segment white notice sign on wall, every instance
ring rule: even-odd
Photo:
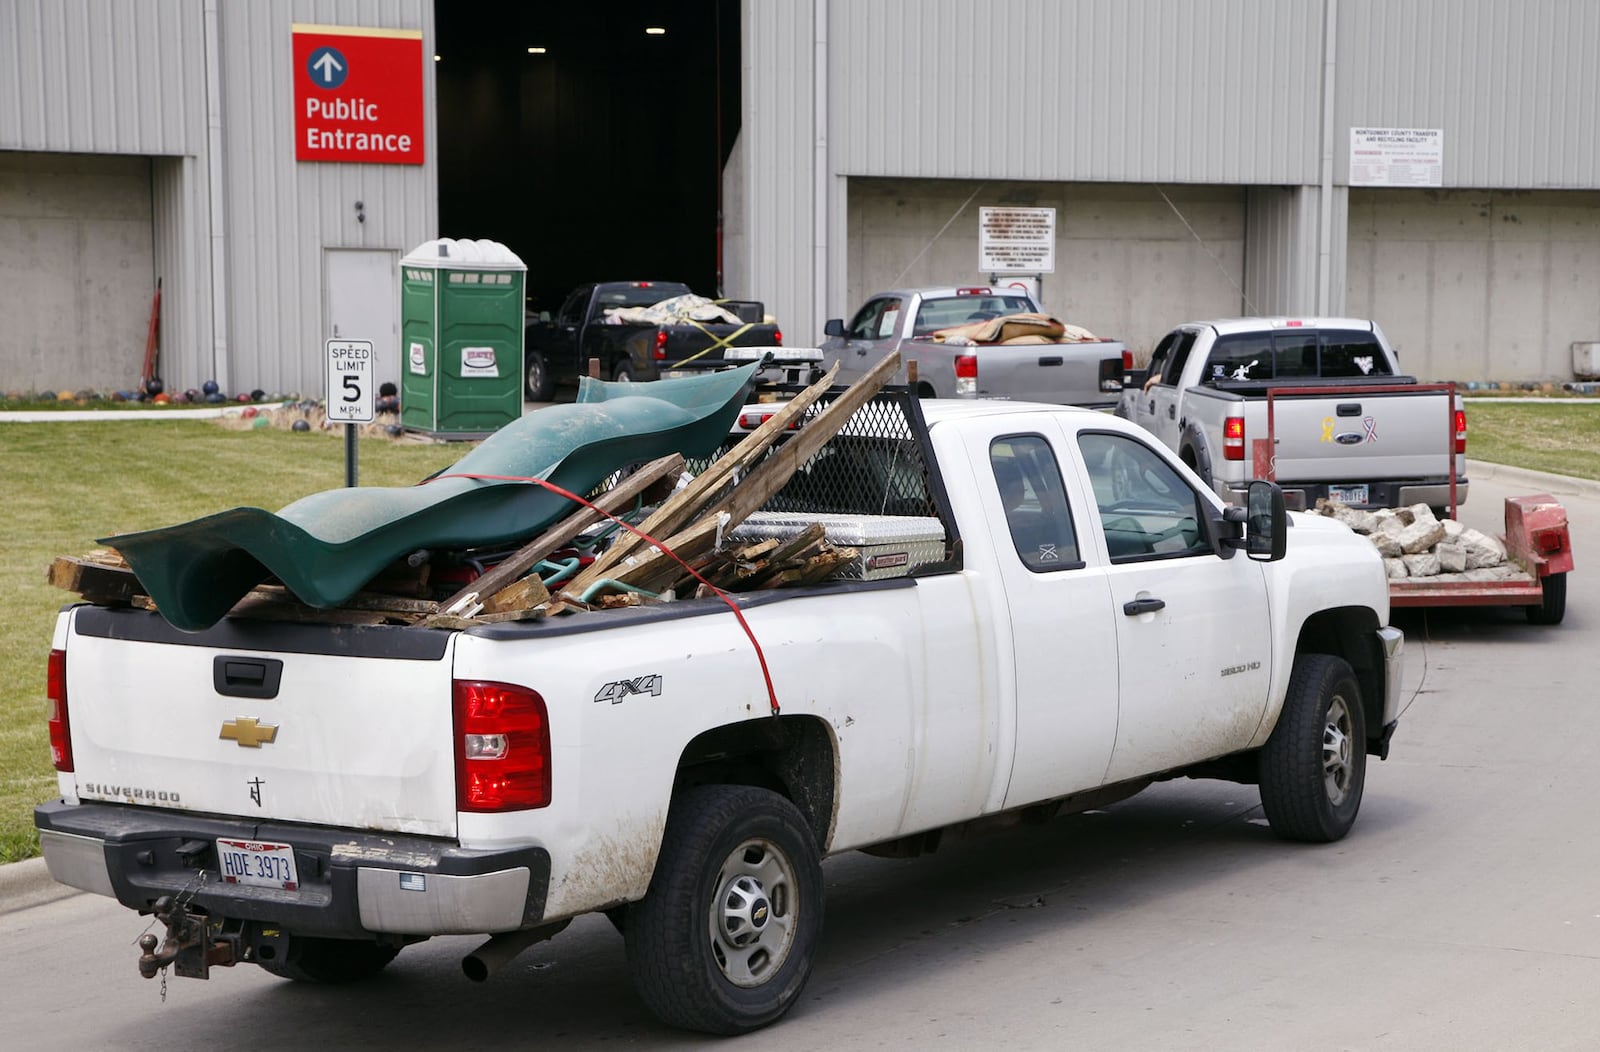
[[[1349,186],[1426,187],[1442,187],[1443,150],[1441,129],[1400,129],[1352,128],[1350,133]]]
[[[980,251],[978,271],[996,273],[1054,273],[1055,208],[1017,207],[979,207],[980,227],[979,233]]]

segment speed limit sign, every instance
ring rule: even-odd
[[[374,419],[374,381],[375,363],[372,341],[328,339],[326,345],[328,370],[327,375],[326,414],[328,421],[336,423],[367,423]]]

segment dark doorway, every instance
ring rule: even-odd
[[[739,0],[607,0],[597,3],[463,3],[435,0],[440,236],[487,238],[505,243],[527,263],[529,307],[554,311],[569,288],[588,280],[682,280],[704,295],[717,295],[719,271],[718,214],[721,173],[739,129]],[[666,30],[662,35],[647,35],[647,26]]]

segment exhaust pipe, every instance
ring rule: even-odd
[[[568,926],[570,919],[552,924],[526,929],[496,934],[472,953],[462,959],[462,969],[467,978],[475,982],[483,982],[518,955],[537,943],[553,938]]]

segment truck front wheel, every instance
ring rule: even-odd
[[[526,357],[526,392],[528,400],[538,402],[546,402],[550,400],[552,389],[545,360],[541,352],[528,350]]]
[[[1350,666],[1340,657],[1321,654],[1303,654],[1296,656],[1284,706],[1276,727],[1260,753],[1259,787],[1265,814],[1274,832],[1285,839],[1309,842],[1332,842],[1345,836],[1355,821],[1364,788],[1366,740],[1360,687]]]
[[[669,813],[662,848],[646,898],[629,908],[624,931],[630,972],[641,999],[663,1022],[716,1035],[744,1033],[776,1020],[794,1004],[809,977],[822,920],[821,866],[816,840],[795,805],[767,789],[745,786],[720,785],[695,788],[678,797]]]
[[[368,978],[382,971],[399,952],[399,948],[367,941],[291,936],[286,941],[286,948],[279,956],[263,957],[258,949],[256,963],[264,970],[279,977],[301,982],[329,985],[348,983]]]

